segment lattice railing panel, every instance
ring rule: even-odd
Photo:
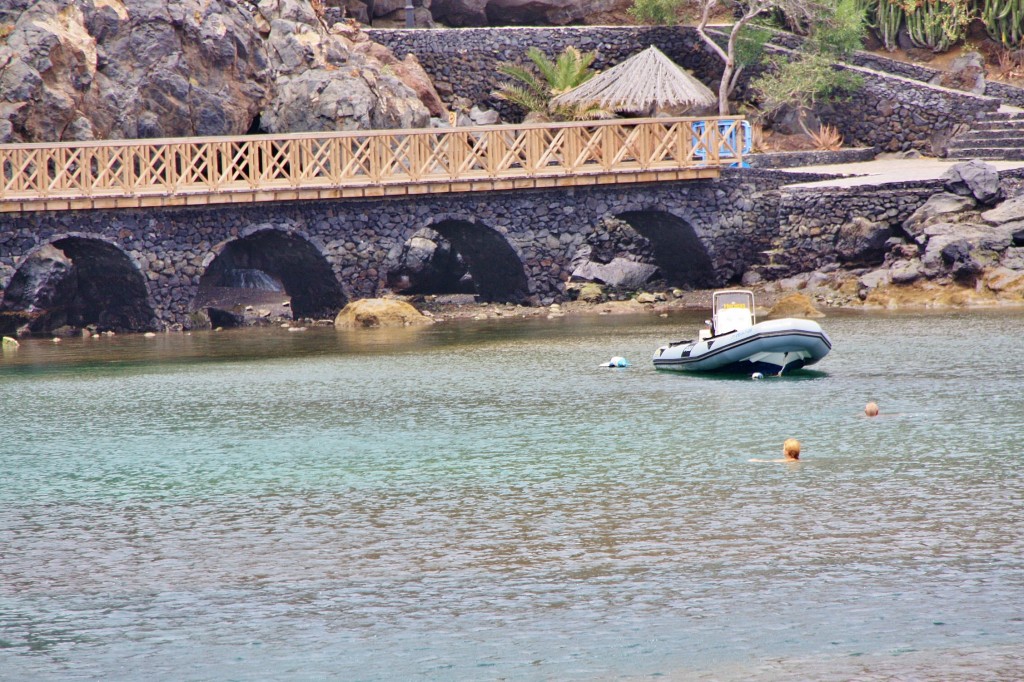
[[[11,145],[0,145],[0,202],[42,199],[70,199],[107,196],[120,197],[354,187],[561,176],[598,173],[607,174],[728,165],[742,161],[748,127],[742,120],[681,118],[616,120],[594,122],[394,131],[368,131],[247,137]]]

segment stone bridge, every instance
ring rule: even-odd
[[[601,254],[648,252],[666,284],[678,286],[718,286],[737,280],[770,246],[779,229],[774,206],[757,198],[782,184],[781,173],[751,169],[724,170],[719,178],[392,197],[269,202],[248,204],[21,212],[0,215],[0,288],[6,290],[0,312],[13,325],[12,311],[36,308],[59,309],[65,320],[118,330],[161,329],[195,324],[195,314],[238,283],[231,273],[260,271],[278,284],[274,297],[290,299],[291,313],[296,319],[330,317],[351,299],[379,295],[394,284],[411,241],[424,234],[447,244],[465,273],[453,273],[468,282],[480,300],[546,304],[566,299],[569,275],[580,262]],[[54,268],[67,270],[62,278],[49,277]],[[61,319],[49,320],[51,330]]]

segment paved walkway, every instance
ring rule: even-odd
[[[780,170],[796,173],[833,173],[847,177],[841,177],[812,183],[794,183],[791,187],[846,187],[939,179],[950,167],[964,160],[949,160],[926,157],[915,159],[903,159],[885,158],[864,162],[831,165],[805,166]],[[994,160],[985,162],[994,166],[1000,171],[1024,167],[1024,161],[1004,161]]]

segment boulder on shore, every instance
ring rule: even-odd
[[[1002,196],[999,173],[994,166],[978,159],[956,164],[940,178],[944,183],[945,191],[962,196],[972,196],[981,203],[987,205],[997,202]]]
[[[433,320],[419,312],[415,307],[403,301],[391,299],[361,299],[348,304],[340,311],[335,320],[335,328],[364,328],[397,327],[432,324]]]
[[[805,294],[795,293],[787,296],[777,301],[768,313],[767,317],[778,318],[788,317],[807,318],[820,318],[826,316],[814,307],[811,301]]]
[[[612,288],[632,290],[641,288],[657,274],[658,270],[657,266],[647,263],[640,263],[617,257],[607,264],[594,261],[585,261],[575,268],[571,276],[572,281],[581,281],[602,283]]]

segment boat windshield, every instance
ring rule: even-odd
[[[714,334],[718,335],[751,327],[755,323],[754,312],[754,302],[752,292],[744,290],[716,291],[713,298],[714,312]]]

